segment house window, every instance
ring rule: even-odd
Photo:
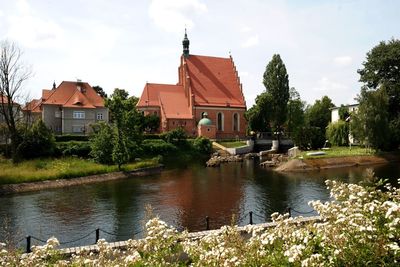
[[[103,113],[97,113],[97,120],[103,120]]]
[[[85,112],[83,111],[73,111],[73,118],[76,119],[85,119]]]
[[[222,114],[221,112],[217,114],[217,130],[220,131],[224,131],[224,117],[223,112]]]
[[[233,118],[233,131],[239,131],[239,118],[238,113],[234,113]]]
[[[84,126],[80,125],[73,125],[72,128],[72,132],[75,133],[80,133],[84,132]]]
[[[61,116],[61,111],[57,110],[56,112],[55,110],[55,118],[60,118]]]

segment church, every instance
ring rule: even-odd
[[[181,126],[189,136],[204,136],[213,139],[232,139],[245,137],[247,125],[244,115],[246,108],[246,104],[238,72],[231,56],[227,58],[195,55],[189,54],[189,40],[185,29],[183,43],[183,51],[178,69],[178,84],[166,84],[146,83],[138,103],[137,107],[144,115],[153,114],[160,117],[160,132],[169,131]]]

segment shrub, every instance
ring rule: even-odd
[[[180,127],[177,128],[172,130],[168,132],[161,134],[162,140],[163,138],[166,142],[178,145],[182,145],[182,144],[186,143],[187,135],[184,129]]]
[[[210,154],[212,151],[212,145],[211,141],[207,138],[203,137],[200,136],[193,140],[192,145],[195,150],[201,153],[208,154]]]
[[[347,146],[349,143],[349,129],[348,125],[349,124],[344,121],[340,120],[339,121],[332,123],[329,124],[326,132],[327,138],[332,145],[337,146]]]
[[[305,126],[298,129],[298,131],[293,137],[295,144],[303,150],[314,149],[322,148],[324,146],[325,142],[325,136],[324,131],[319,128],[320,127]]]
[[[49,156],[53,155],[55,148],[55,139],[53,134],[51,130],[46,127],[42,120],[38,120],[29,128],[22,134],[22,142],[18,145],[17,150],[17,154],[21,157],[27,159],[38,157],[42,157]]]
[[[56,153],[57,155],[68,156],[76,156],[85,158],[89,157],[89,155],[91,151],[90,143],[87,141],[69,141],[67,142],[57,142],[56,145]]]
[[[153,140],[144,140],[141,147],[142,147],[142,154],[146,156],[150,156],[165,155],[173,153],[177,151],[177,147],[176,146],[161,139],[155,140],[157,139]]]
[[[106,123],[99,123],[97,126],[98,128],[96,133],[91,137],[90,142],[90,147],[91,149],[90,156],[93,157],[96,162],[103,164],[112,164],[113,162],[112,156],[114,140],[113,131],[112,127]]]
[[[66,134],[68,135],[59,135],[55,136],[55,137],[56,142],[60,142],[77,141],[89,141],[89,136],[83,135],[70,135]]]

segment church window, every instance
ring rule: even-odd
[[[239,131],[239,118],[238,113],[234,113],[233,118],[233,131]]]
[[[217,127],[218,131],[224,131],[224,117],[223,113],[219,112],[217,115]]]

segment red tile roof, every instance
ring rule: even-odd
[[[39,113],[41,112],[40,105],[42,102],[42,100],[40,99],[33,99],[32,101],[28,102],[22,110],[25,111],[30,111],[34,113]]]
[[[87,108],[104,107],[104,99],[100,96],[97,93],[88,83],[84,82],[78,82],[64,81],[55,89],[50,91],[46,90],[43,90],[43,97],[44,99],[42,104],[48,104],[61,105],[67,107]],[[78,85],[81,89],[81,92],[78,88]]]
[[[0,94],[0,104],[5,103],[9,104],[7,103],[9,103],[8,100],[7,96],[5,96],[2,94]],[[19,106],[19,104],[15,102],[13,102],[13,105],[18,106]]]
[[[244,97],[241,88],[240,81],[233,62],[231,58],[225,58],[191,55],[186,59],[188,72],[190,79],[190,83],[194,97],[195,106],[219,106],[244,107],[246,106]]]

